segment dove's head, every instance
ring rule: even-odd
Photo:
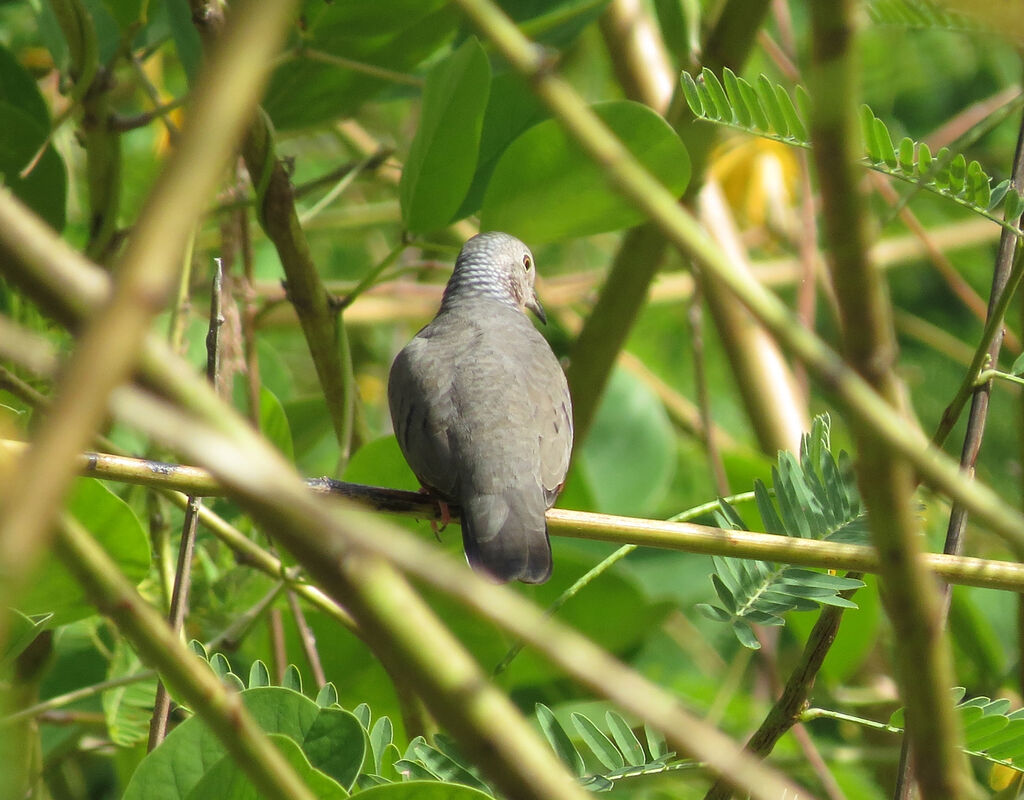
[[[522,311],[529,309],[545,324],[546,316],[534,290],[535,270],[533,255],[525,244],[509,234],[498,232],[485,232],[470,238],[464,245],[457,259],[453,274],[445,290],[442,308],[467,301],[485,298],[513,305]]]

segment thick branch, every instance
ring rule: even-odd
[[[907,713],[907,729],[916,766],[915,773],[924,797],[947,800],[966,796],[969,785],[966,762],[958,745],[960,736],[948,689],[954,684],[951,654],[941,624],[937,588],[921,563],[917,515],[913,500],[915,477],[911,463],[894,455],[888,443],[859,418],[850,421],[858,445],[857,470],[862,495],[869,511],[871,533],[880,558],[881,594],[896,634],[893,641],[898,678]],[[829,260],[842,322],[844,350],[850,363],[878,393],[894,418],[903,419],[900,384],[894,370],[896,345],[887,293],[879,274],[868,261],[862,199],[853,149],[857,142],[854,98],[858,97],[854,66],[853,27],[854,3],[849,1],[838,4],[811,3],[814,66],[810,83],[812,102],[811,136],[824,209],[824,228],[830,247]]]

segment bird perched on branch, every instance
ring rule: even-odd
[[[551,574],[551,555],[545,516],[562,487],[569,464],[573,434],[571,401],[565,376],[550,347],[525,314],[528,308],[544,323],[547,319],[534,291],[535,269],[532,253],[521,241],[505,233],[492,232],[475,235],[462,247],[436,317],[397,355],[389,377],[389,405],[398,443],[413,472],[425,488],[442,501],[460,505],[464,549],[471,567],[499,581],[545,582]]]

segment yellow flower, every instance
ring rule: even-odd
[[[800,163],[791,146],[759,137],[736,136],[725,140],[713,151],[710,163],[710,173],[721,185],[731,207],[742,225],[749,227],[767,226],[793,232],[798,220],[797,207],[800,191]]]

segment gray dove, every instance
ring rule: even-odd
[[[470,566],[495,580],[540,583],[549,579],[552,567],[545,512],[552,506],[564,482],[569,463],[573,436],[571,404],[566,378],[551,348],[524,312],[529,308],[543,322],[547,321],[534,289],[535,271],[532,253],[521,241],[505,233],[489,232],[472,237],[463,245],[437,314],[396,357],[389,376],[389,406],[397,439],[404,456],[423,487],[442,501],[460,505],[464,548]]]

